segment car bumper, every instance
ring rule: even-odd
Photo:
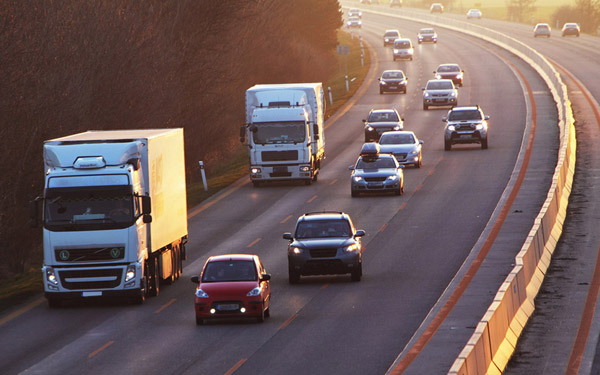
[[[405,83],[403,84],[388,84],[384,85],[380,84],[380,90],[383,91],[395,92],[398,91],[405,91],[407,86]]]
[[[413,54],[403,53],[401,54],[394,54],[393,57],[395,59],[409,59],[413,58]]]
[[[457,105],[457,99],[455,98],[434,98],[430,99],[423,99],[423,104],[430,106],[446,106],[451,105],[453,106]]]
[[[449,141],[453,144],[462,144],[479,143],[483,140],[487,140],[487,133],[478,131],[470,132],[467,133],[463,132],[453,132],[445,132],[445,140]]]
[[[363,180],[355,182],[353,178],[351,182],[351,187],[352,191],[360,193],[373,193],[390,192],[395,191],[399,189],[401,183],[400,179],[389,181],[388,180],[380,182],[368,182]]]
[[[418,163],[419,159],[419,155],[418,154],[414,155],[409,155],[404,153],[402,154],[393,154],[400,165],[408,165],[416,163]]]
[[[195,297],[195,305],[194,303],[196,317],[203,319],[212,318],[233,318],[256,317],[261,315],[265,304],[263,301],[261,295],[256,297],[251,297],[235,300],[222,300],[202,299]]]
[[[419,43],[424,42],[437,42],[437,38],[429,37],[422,37],[424,38],[419,38],[418,41]]]
[[[288,255],[288,263],[290,268],[298,272],[302,275],[330,275],[351,273],[353,270],[358,268],[360,263],[360,253],[356,252],[344,252],[338,249],[338,253],[342,252],[342,254],[329,258],[314,258],[307,254],[301,254],[292,256]],[[309,252],[309,250],[305,250],[305,252]]]

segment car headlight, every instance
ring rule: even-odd
[[[436,79],[442,79],[442,76],[440,74],[436,74]]]
[[[380,80],[381,85],[387,85],[387,82],[386,82],[382,80],[381,82]]]
[[[209,295],[205,292],[202,289],[198,288],[195,293],[195,296],[199,298],[209,298]]]
[[[477,130],[482,130],[484,127],[484,125],[482,124],[477,124],[476,127]]]
[[[370,132],[374,131],[374,128],[372,126],[368,126],[367,125],[366,130]]]
[[[50,284],[54,285],[58,285],[58,281],[55,273],[53,269],[54,268],[47,268],[46,271],[46,279]]]
[[[136,273],[136,269],[135,265],[128,265],[126,273],[125,282],[127,282],[135,278]]]
[[[425,98],[429,98],[430,94],[428,92],[424,92],[424,96]]]
[[[261,289],[260,287],[256,287],[247,293],[246,296],[251,297],[255,296],[259,296],[261,293]]]
[[[448,125],[447,129],[450,131],[455,131],[455,126],[453,125]]]
[[[363,180],[364,179],[360,176],[354,176],[353,179],[355,182],[359,182]]]
[[[394,181],[398,179],[398,176],[396,175],[390,175],[392,176],[388,176],[387,179],[389,181]]]
[[[398,131],[396,130],[400,130],[403,128],[399,125],[395,125],[397,126],[394,126],[393,130]]]
[[[451,94],[450,92],[450,97],[451,97],[455,98],[457,95],[457,93],[456,92],[452,92]]]
[[[458,79],[462,79],[463,78],[463,74],[461,73],[460,73],[456,75],[457,80]]]
[[[359,250],[359,248],[358,244],[354,243],[354,244],[347,246],[344,248],[344,252],[354,252]]]
[[[417,155],[418,153],[418,151],[417,150],[413,150],[409,152],[409,155]]]
[[[303,253],[303,249],[299,247],[292,247],[291,250],[292,253],[296,255],[302,254]]]
[[[399,52],[399,50],[397,49],[393,49],[393,53],[396,54],[400,53]]]

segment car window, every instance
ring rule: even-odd
[[[399,35],[399,33],[397,32],[386,32],[385,35],[385,37],[398,37]]]
[[[410,42],[404,41],[399,41],[401,42],[396,42],[394,45],[395,48],[410,48]]]
[[[384,72],[383,74],[383,78],[392,79],[399,79],[404,78],[404,74],[401,72]]]
[[[398,116],[393,112],[374,112],[370,114],[368,118],[368,122],[398,122],[399,120]]]
[[[451,111],[449,115],[449,120],[451,121],[464,120],[481,120],[482,118],[481,112],[478,110],[462,110],[458,111]]]
[[[350,237],[351,233],[351,229],[348,222],[340,219],[341,220],[311,220],[299,222],[296,230],[295,239],[316,238],[339,237]]]
[[[394,161],[390,158],[378,158],[366,157],[364,158],[360,158],[357,163],[356,169],[377,169],[396,168]]]
[[[379,142],[381,145],[396,144],[413,144],[415,143],[414,138],[412,134],[392,134],[390,133],[386,134],[384,133],[381,137]]]
[[[441,90],[452,89],[453,87],[451,82],[443,81],[429,81],[427,85],[427,90]]]
[[[457,72],[460,70],[458,66],[450,65],[444,65],[439,67],[438,68],[437,72]]]
[[[253,261],[246,261],[238,260],[236,261],[231,260],[227,261],[214,261],[207,264],[202,277],[202,282],[214,282],[237,281],[256,281],[257,279],[256,269]]]

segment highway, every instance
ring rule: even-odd
[[[326,160],[317,183],[311,185],[280,183],[253,188],[248,179],[241,180],[201,206],[190,210],[188,256],[182,281],[161,289],[161,294],[138,307],[117,301],[90,301],[50,310],[40,298],[0,319],[0,336],[5,347],[0,356],[4,374],[75,373],[264,374],[381,374],[386,372],[436,309],[436,305],[488,235],[521,167],[528,140],[535,136],[525,181],[490,256],[501,259],[503,266],[491,278],[497,281],[503,271],[510,269],[510,259],[518,251],[545,196],[556,161],[558,131],[550,97],[539,77],[527,65],[489,43],[451,31],[438,30],[440,42],[416,46],[415,61],[393,62],[390,48],[383,48],[381,39],[384,29],[397,28],[415,40],[418,29],[425,25],[367,14],[360,35],[371,48],[373,66],[356,102],[326,124]],[[208,256],[236,252],[258,254],[273,277],[271,317],[262,325],[251,321],[224,321],[197,327],[194,320],[192,275],[197,275]],[[367,231],[363,261],[364,276],[360,283],[351,283],[348,276],[303,278],[299,285],[288,285],[286,245],[280,234],[293,230],[296,218],[307,211],[338,210],[349,212],[357,228]],[[405,128],[414,131],[425,143],[422,169],[406,168],[405,195],[350,198],[348,166],[355,162],[363,140],[363,120],[371,108],[396,107],[405,120]],[[465,85],[459,89],[459,104],[479,104],[490,117],[490,149],[482,151],[478,145],[455,146],[451,152],[443,151],[443,117],[448,108],[422,110],[421,89],[439,63],[458,62],[466,72]],[[384,69],[403,68],[409,79],[408,93],[379,95],[376,78]],[[593,61],[570,66],[551,45],[555,39],[533,41],[539,49],[548,48],[549,56],[573,72],[593,75]],[[435,366],[435,373],[446,372],[461,347],[458,339],[456,345],[448,343]],[[498,27],[531,39],[531,33],[499,23]],[[597,53],[592,46],[570,52],[597,58]],[[487,307],[483,300],[466,314],[476,316]],[[486,294],[499,288],[493,282],[483,287]],[[413,373],[423,373],[423,367],[411,367]],[[561,39],[560,45],[574,42]],[[461,327],[463,335],[470,327]]]

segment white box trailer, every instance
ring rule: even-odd
[[[43,198],[44,278],[45,294],[51,306],[59,305],[63,299],[98,296],[128,296],[141,303],[146,295],[158,295],[160,282],[172,282],[180,277],[188,234],[183,129],[147,129],[142,130],[89,131],[44,142],[45,188]]]

